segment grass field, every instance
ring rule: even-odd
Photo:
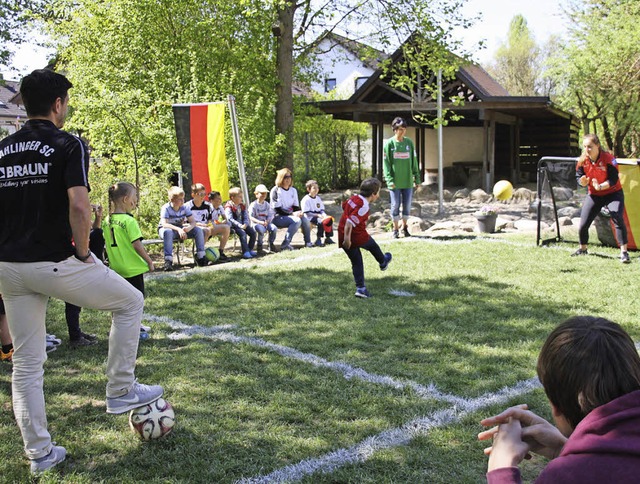
[[[101,335],[100,345],[74,351],[64,344],[46,362],[45,388],[50,430],[55,441],[67,448],[69,459],[39,482],[261,482],[468,483],[483,482],[486,465],[482,443],[476,441],[480,419],[511,404],[527,402],[533,410],[549,418],[546,400],[535,379],[535,360],[543,340],[554,326],[573,314],[602,315],[622,324],[637,342],[640,338],[640,309],[636,297],[640,266],[636,253],[630,266],[618,263],[616,250],[592,246],[593,256],[570,258],[575,243],[536,249],[532,236],[468,237],[384,241],[383,250],[393,252],[393,262],[384,273],[367,253],[365,269],[372,300],[356,300],[348,258],[334,246],[274,255],[255,261],[229,264],[150,278],[147,283],[146,319],[152,327],[152,338],[140,344],[137,374],[142,383],[160,383],[176,411],[177,427],[167,439],[143,444],[128,429],[127,416],[107,416],[104,404],[106,341],[109,315],[83,310],[83,329]],[[0,368],[0,482],[28,482],[28,465],[10,405],[10,365]],[[62,302],[51,301],[47,330],[67,339]],[[524,479],[533,479],[545,461],[536,458],[525,465]]]

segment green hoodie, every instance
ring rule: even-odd
[[[386,141],[383,149],[384,157],[384,164],[383,169],[385,182],[390,189],[400,189],[413,188],[413,186],[421,183],[418,162],[413,142],[409,138],[405,137],[399,142],[393,137]]]

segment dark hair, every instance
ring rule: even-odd
[[[51,112],[53,106],[58,98],[65,99],[69,89],[74,86],[66,77],[49,69],[39,69],[33,71],[21,80],[20,90],[21,95],[28,117],[41,116],[48,116]]]
[[[405,128],[407,127],[407,123],[404,119],[400,117],[396,117],[392,122],[391,124],[393,131],[396,131],[399,127],[403,127]]]
[[[381,182],[376,178],[371,177],[362,181],[360,188],[360,195],[366,198],[370,196],[378,193],[381,187]]]
[[[592,410],[630,392],[640,389],[640,357],[630,336],[617,324],[606,319],[589,316],[576,316],[567,320],[554,329],[545,342],[538,357],[537,370],[538,376],[550,401],[565,417],[573,428]]]
[[[218,191],[211,191],[208,196],[208,200],[211,201],[215,198],[217,197],[221,197],[221,193]]]
[[[305,185],[306,190],[309,191],[314,185],[319,186],[318,182],[316,180],[312,179],[311,179],[307,181]]]

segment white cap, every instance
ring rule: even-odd
[[[265,185],[264,184],[260,184],[256,186],[254,193],[268,193],[269,191]]]

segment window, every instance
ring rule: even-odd
[[[325,92],[327,92],[327,93],[335,89],[336,87],[336,79],[334,78],[328,78],[326,79],[325,80]]]
[[[358,90],[368,79],[368,77],[357,77],[355,80],[355,90]]]

